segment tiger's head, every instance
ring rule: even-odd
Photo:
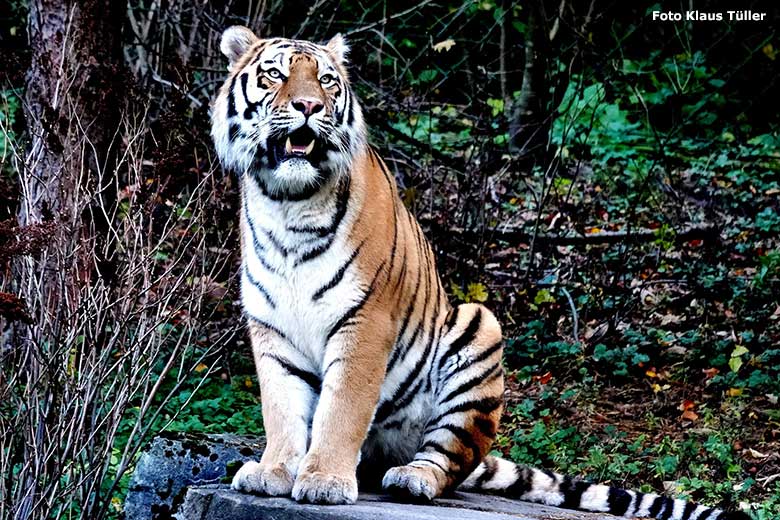
[[[347,45],[339,34],[324,45],[303,41],[277,38],[261,39],[246,27],[235,26],[226,30],[222,36],[220,49],[229,59],[229,75],[212,105],[212,135],[219,158],[226,168],[253,176],[270,196],[299,198],[312,193],[334,176],[347,175],[353,158],[365,141],[365,129],[360,107],[351,89],[346,69]]]

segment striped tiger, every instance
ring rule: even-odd
[[[241,295],[259,380],[267,446],[259,462],[245,463],[233,478],[232,487],[243,492],[288,496],[302,502],[340,504],[356,502],[358,476],[362,486],[378,486],[405,499],[427,501],[454,489],[480,491],[562,507],[634,517],[685,520],[748,519],[744,513],[728,513],[661,496],[593,484],[551,472],[524,467],[487,454],[496,435],[503,402],[502,337],[499,322],[487,308],[472,303],[451,307],[434,263],[434,253],[416,220],[401,202],[394,178],[380,156],[368,143],[362,110],[350,85],[346,67],[347,44],[339,35],[324,45],[282,38],[260,39],[247,28],[238,26],[225,30],[220,47],[229,60],[228,77],[212,105],[212,135],[221,163],[241,178]]]

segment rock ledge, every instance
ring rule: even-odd
[[[391,502],[388,496],[369,494],[361,494],[357,504],[346,506],[328,506],[301,504],[286,498],[259,497],[238,493],[223,485],[207,485],[190,488],[177,517],[181,520],[254,520],[266,518],[276,520],[291,520],[296,519],[317,520],[436,520],[444,518],[450,520],[615,520],[612,515],[574,512],[552,507],[509,500],[497,497],[458,492],[453,498],[437,499],[434,505],[420,505]]]

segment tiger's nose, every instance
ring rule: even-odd
[[[292,107],[296,110],[302,113],[307,117],[321,111],[324,107],[323,103],[316,100],[301,98],[292,101]]]

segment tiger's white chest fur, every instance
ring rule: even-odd
[[[359,274],[349,262],[354,252],[352,246],[346,242],[347,234],[338,232],[342,226],[349,226],[353,216],[348,208],[340,206],[347,202],[334,196],[317,196],[301,201],[276,201],[264,195],[260,187],[249,176],[243,179],[243,193],[241,226],[244,239],[243,244],[241,279],[241,298],[244,309],[249,318],[263,323],[279,331],[305,359],[309,369],[316,373],[321,372],[328,332],[344,313],[363,296]],[[330,286],[337,272],[334,266],[346,266],[334,284]]]

